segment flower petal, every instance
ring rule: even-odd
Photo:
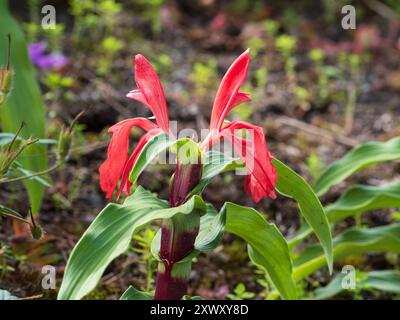
[[[271,156],[268,150],[263,130],[261,127],[253,125],[243,121],[233,121],[223,128],[219,134],[219,136],[228,140],[233,144],[235,154],[240,157],[244,162],[249,171],[245,179],[244,187],[247,193],[252,196],[252,197],[255,202],[259,202],[264,197],[268,196],[274,199],[276,196],[274,191],[277,178],[277,173],[271,161]],[[241,130],[244,129],[250,134],[251,138],[248,139],[235,135],[235,130]]]
[[[246,78],[247,73],[250,60],[249,48],[245,52],[240,55],[230,67],[223,78],[219,87],[214,101],[210,124],[210,130],[220,129],[226,116],[231,109],[238,105],[238,104],[249,100],[248,94],[243,93],[239,93],[240,88]]]
[[[151,131],[159,129],[153,122],[145,118],[131,118],[120,122],[110,128],[109,132],[113,134],[110,143],[108,147],[107,158],[99,168],[101,189],[105,192],[108,199],[112,198],[113,193],[122,174],[128,158],[129,137],[132,127],[137,126],[146,131]]]
[[[146,144],[154,135],[158,134],[163,131],[160,129],[153,129],[141,137],[138,142],[131,154],[129,158],[126,162],[122,172],[120,185],[117,194],[117,200],[118,200],[123,191],[126,195],[130,195],[129,194],[132,184],[129,179],[130,173],[136,161],[142,150]]]
[[[132,90],[126,96],[143,103],[150,108],[156,119],[158,126],[166,132],[169,133],[169,119],[164,91],[158,76],[156,72],[148,60],[141,54],[135,56],[135,80],[138,90]]]

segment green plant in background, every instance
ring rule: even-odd
[[[290,84],[295,84],[295,67],[296,61],[294,55],[296,49],[296,45],[297,39],[293,36],[284,34],[277,37],[275,43],[276,48],[281,55],[283,59],[287,78]]]
[[[39,4],[39,0],[28,0],[27,2],[28,6],[29,14],[30,21],[27,23],[23,23],[22,25],[27,37],[27,39],[29,43],[33,43],[37,41],[42,28],[41,27],[39,14],[40,10]]]
[[[260,54],[266,49],[265,40],[257,36],[254,36],[247,39],[246,39],[245,43],[245,47],[247,47],[251,50],[253,57],[257,57]]]
[[[269,19],[267,20],[265,20],[263,25],[264,27],[265,32],[268,38],[273,39],[276,37],[278,31],[280,26],[278,21]]]
[[[293,93],[299,106],[304,110],[306,110],[306,111],[310,109],[310,101],[312,100],[312,96],[309,90],[308,90],[304,87],[297,85],[293,87]]]
[[[361,65],[369,60],[368,55],[360,54],[351,54],[346,52],[342,52],[338,57],[338,67],[340,74],[340,87],[343,92],[344,116],[344,129],[347,134],[351,132],[353,125],[354,115],[356,107],[357,99],[360,91],[363,84],[363,78],[364,76],[361,69]]]
[[[151,25],[151,30],[152,28],[153,33],[158,34],[161,30],[162,24],[161,26],[160,11],[161,9],[164,4],[165,0],[136,0],[131,2],[133,2],[140,7],[141,17]]]
[[[43,30],[44,37],[47,39],[51,50],[54,51],[60,51],[61,47],[61,43],[63,38],[65,27],[65,25],[61,23],[57,23],[54,28],[44,29]]]
[[[316,181],[314,189],[318,195],[322,196],[333,186],[341,182],[360,170],[379,163],[400,159],[400,136],[386,142],[371,142],[358,146],[326,168]],[[400,207],[400,182],[394,182],[379,186],[353,185],[348,188],[336,202],[325,205],[324,209],[333,230],[336,223],[348,218],[357,216],[372,210]],[[339,233],[333,240],[333,251],[335,262],[349,257],[374,252],[395,253],[400,254],[400,226],[398,222],[387,225],[369,228],[356,226]],[[313,245],[307,248],[299,254],[295,249],[311,232],[306,223],[301,228],[296,236],[289,240],[289,245],[295,254],[293,275],[296,281],[300,281],[323,266],[323,253],[319,245]],[[400,280],[396,271],[392,270],[385,271],[373,271],[371,279],[374,283],[373,287],[390,292],[400,292]],[[339,280],[335,279],[326,288],[316,290],[315,298],[327,298],[335,295],[342,291],[338,289]],[[389,282],[381,279],[390,279],[390,288],[381,281]],[[367,283],[367,280],[358,280],[358,282]],[[382,285],[375,285],[378,281]],[[360,288],[365,289],[364,284]]]
[[[123,46],[122,42],[116,38],[112,36],[108,36],[102,40],[99,50],[100,51],[98,60],[97,61],[97,72],[101,75],[107,74],[110,70],[117,54]]]
[[[306,162],[307,168],[309,173],[311,177],[312,184],[314,184],[317,180],[318,178],[321,174],[324,166],[321,160],[318,156],[318,155],[314,153],[307,157]]]
[[[28,59],[26,44],[23,34],[17,23],[10,14],[7,1],[0,1],[0,65],[6,65],[7,61],[7,35],[10,34],[12,39],[11,58],[11,65],[15,73],[13,80],[13,89],[7,100],[0,108],[0,121],[2,132],[16,133],[22,123],[27,123],[21,132],[21,137],[27,138],[31,136],[42,139],[45,135],[45,110],[41,100],[41,93],[37,82],[35,76],[34,70]],[[27,149],[19,159],[22,165],[28,170],[37,171],[44,170],[47,166],[47,153],[45,145],[34,145]],[[43,195],[44,187],[36,181],[32,180],[25,180],[24,183],[27,189],[30,202],[34,213],[38,211],[40,207]]]
[[[255,294],[253,292],[249,292],[247,291],[245,286],[243,283],[239,283],[235,288],[233,292],[233,293],[228,294],[228,298],[231,300],[243,300],[250,299],[254,298]]]
[[[135,252],[140,254],[139,263],[145,266],[144,272],[146,277],[146,286],[142,289],[147,292],[151,291],[154,284],[154,273],[157,269],[157,260],[153,256],[151,249],[152,243],[157,232],[154,228],[147,228],[140,234],[133,235],[133,240],[135,240],[138,247],[134,247],[131,249]]]
[[[209,90],[215,87],[215,80],[212,80],[217,78],[217,68],[218,64],[216,59],[210,59],[205,63],[195,62],[193,66],[192,72],[188,76],[189,81],[193,84],[194,88],[195,94],[200,100],[202,100],[209,95]]]
[[[324,61],[325,55],[323,49],[314,49],[309,52],[309,57],[314,64],[315,71],[317,78],[318,86],[318,90],[319,104],[323,103],[327,100],[329,93],[329,88],[328,90],[329,83],[328,68],[324,65]]]
[[[21,264],[23,264],[26,260],[26,256],[18,254],[11,249],[10,246],[5,243],[1,242],[0,243],[0,282],[8,272],[15,272],[16,270],[15,268],[10,265],[9,261],[16,261]]]
[[[42,81],[43,83],[49,90],[44,96],[45,99],[52,100],[56,100],[60,97],[63,92],[64,88],[65,89],[71,88],[74,84],[74,79],[68,76],[64,76],[61,74],[52,72],[48,72],[50,73],[47,73]]]
[[[159,53],[155,58],[156,59],[155,64],[154,66],[156,71],[162,75],[165,74],[169,73],[172,69],[172,60],[167,54],[163,53]]]
[[[85,37],[89,36],[95,41],[99,41],[104,37],[111,36],[116,19],[116,15],[122,11],[122,5],[114,0],[101,0],[97,1],[91,0],[70,0],[70,10],[75,19],[74,24],[73,39],[76,44],[87,44]]]
[[[34,146],[39,145],[55,144],[55,140],[33,138],[23,139],[20,135],[24,126],[24,123],[15,134],[5,133],[0,133],[0,185],[11,183],[27,181],[34,181],[46,187],[51,186],[46,176],[61,167],[65,162],[70,150],[72,142],[73,127],[81,114],[79,114],[74,120],[68,128],[63,128],[60,133],[56,154],[56,162],[49,168],[39,171],[32,171],[28,169],[21,163],[20,159],[24,153]],[[30,216],[30,220],[26,219],[19,213],[0,204],[0,215],[25,224],[29,227],[32,235],[36,240],[42,237],[42,231],[33,218],[32,209],[29,210]]]

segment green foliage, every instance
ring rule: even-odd
[[[362,145],[358,146],[353,149],[343,157],[332,164],[323,172],[317,181],[314,189],[319,196],[323,195],[334,185],[342,181],[354,173],[365,168],[378,163],[393,160],[400,159],[400,137],[396,137],[386,142],[369,142]]]
[[[314,153],[307,157],[306,162],[307,168],[312,180],[313,184],[315,183],[318,178],[321,174],[323,169],[323,164],[321,160],[318,156],[318,155]]]
[[[5,64],[6,60],[7,44],[6,35],[11,33],[12,41],[12,47],[11,64],[15,73],[13,81],[13,88],[10,95],[5,103],[0,107],[0,119],[3,132],[16,132],[24,121],[26,124],[20,135],[25,138],[32,136],[36,138],[43,138],[45,134],[45,111],[41,99],[40,89],[36,80],[34,70],[28,59],[26,44],[23,34],[15,20],[12,18],[8,9],[7,1],[0,1],[0,65]],[[45,169],[47,165],[47,154],[45,145],[33,145],[20,157],[20,161],[27,170],[37,171]],[[42,201],[44,186],[32,180],[28,180],[24,182],[27,189],[33,212],[38,212]]]
[[[123,46],[123,42],[112,36],[108,36],[103,39],[101,43],[99,53],[100,53],[99,58],[97,61],[97,72],[102,75],[107,74],[110,70],[113,62],[118,52]]]
[[[154,283],[154,279],[153,274],[157,267],[157,261],[154,257],[152,253],[151,248],[152,242],[156,234],[156,231],[149,227],[147,227],[139,234],[133,235],[133,239],[137,247],[133,247],[133,251],[141,255],[138,260],[138,264],[146,266],[144,274],[145,274],[147,280],[145,290],[150,291]]]
[[[309,224],[320,241],[324,250],[329,270],[332,272],[333,264],[331,232],[327,218],[323,208],[318,198],[311,188],[304,179],[277,159],[273,159],[273,163],[278,173],[278,179],[276,187],[279,193],[285,196],[295,199],[297,202],[301,213],[307,222]]]
[[[140,291],[131,286],[123,293],[123,294],[120,298],[120,300],[152,300],[153,298],[151,294],[149,293]]]
[[[400,224],[394,224],[386,226],[376,227],[368,229],[358,229],[356,228],[347,230],[338,236],[333,241],[333,253],[335,261],[351,256],[367,253],[378,252],[389,252],[400,253]],[[315,245],[306,249],[299,257],[294,260],[294,280],[299,281],[324,265],[323,251],[320,245]]]
[[[171,218],[178,214],[189,214],[195,211],[203,212],[207,209],[201,197],[193,196],[190,200],[180,207],[169,208],[166,202],[159,199],[154,196],[149,192],[139,186],[134,193],[126,199],[123,205],[113,204],[109,204],[96,218],[86,231],[72,252],[66,267],[62,284],[57,299],[68,300],[80,299],[94,289],[109,263],[128,249],[133,234],[137,232],[146,225],[154,220]]]
[[[255,264],[263,267],[268,273],[272,281],[282,296],[287,299],[296,299],[296,289],[294,281],[292,279],[292,264],[287,244],[285,239],[274,224],[268,223],[261,214],[256,211],[255,209],[241,206],[227,202],[221,210],[226,216],[226,223],[225,230],[238,236],[245,240],[249,246],[248,250],[250,258]]]
[[[286,60],[290,58],[294,53],[295,52],[296,46],[297,41],[295,37],[289,35],[283,34],[276,38],[275,45],[277,49],[283,57]]]
[[[365,290],[370,291],[374,289],[386,292],[400,294],[400,271],[394,270],[386,270],[382,271],[373,271],[364,273],[356,270],[356,289],[344,289],[342,286],[342,282],[346,274],[341,273],[334,277],[330,283],[325,287],[317,289],[311,299],[317,299],[319,300],[331,298],[337,295],[342,292],[346,292],[346,291],[351,293],[355,291]]]
[[[243,283],[239,283],[235,288],[233,292],[234,293],[228,294],[228,298],[231,300],[243,300],[250,299],[254,298],[255,294],[251,292],[246,291],[246,288],[244,284]]]
[[[332,223],[340,221],[348,217],[372,210],[388,208],[400,208],[400,183],[398,182],[387,184],[388,185],[377,186],[353,185],[343,193],[337,201],[325,207],[329,221]]]
[[[152,31],[157,34],[161,32],[161,26],[160,11],[162,7],[164,4],[165,0],[137,0],[136,3],[140,7],[141,17],[150,24]]]
[[[99,41],[106,35],[110,35],[116,20],[116,15],[122,11],[122,5],[114,0],[101,0],[97,1],[93,0],[70,0],[70,4],[71,12],[75,19],[74,24],[74,31],[73,33],[75,42],[85,44],[86,38],[81,36],[83,33]]]
[[[197,62],[193,65],[193,69],[188,78],[191,83],[193,84],[196,96],[198,96],[200,99],[209,95],[211,90],[215,90],[216,85],[217,73],[217,61],[214,59],[210,59],[204,64]]]

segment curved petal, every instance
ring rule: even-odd
[[[277,179],[277,173],[271,161],[271,156],[268,150],[263,130],[261,127],[253,125],[243,121],[233,121],[223,128],[220,132],[218,136],[214,136],[211,140],[211,144],[217,140],[223,138],[228,140],[233,144],[234,153],[242,159],[248,169],[248,173],[245,179],[244,186],[247,193],[252,197],[255,202],[259,202],[263,198],[269,195],[273,200],[276,196],[274,191]],[[245,138],[235,135],[235,131],[243,130],[246,129],[250,138]]]
[[[120,185],[117,194],[117,199],[118,201],[123,191],[126,195],[130,195],[129,194],[132,184],[129,179],[130,172],[132,169],[136,161],[142,150],[148,141],[156,135],[163,131],[160,129],[153,129],[141,137],[138,142],[131,154],[129,158],[126,162],[122,172]]]
[[[135,56],[135,80],[138,90],[133,90],[128,93],[127,97],[138,101],[145,104],[146,106],[150,108],[156,119],[158,126],[166,132],[169,133],[169,119],[164,91],[158,76],[156,72],[148,60],[141,54]]]
[[[214,102],[211,116],[210,127],[211,130],[218,130],[222,127],[223,122],[229,111],[240,103],[250,100],[248,94],[239,92],[241,86],[245,80],[247,73],[250,60],[250,56],[249,49],[248,49],[238,57],[230,67],[223,78],[218,89]]]
[[[122,174],[128,158],[129,137],[132,127],[137,126],[146,131],[151,131],[159,129],[153,122],[145,118],[131,118],[120,122],[110,128],[108,131],[113,134],[108,147],[107,158],[99,168],[101,189],[106,193],[107,198],[112,198],[113,193]]]

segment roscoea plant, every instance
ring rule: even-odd
[[[100,184],[108,199],[112,199],[115,193],[118,202],[123,192],[127,196],[122,204],[111,203],[99,214],[79,241],[69,257],[58,299],[80,299],[94,289],[107,266],[112,260],[127,250],[133,235],[147,224],[156,220],[162,220],[160,229],[153,241],[152,253],[159,262],[155,292],[142,292],[130,287],[120,299],[180,299],[186,295],[193,259],[201,253],[211,251],[220,243],[224,231],[233,233],[247,241],[251,260],[265,269],[276,289],[283,298],[294,299],[297,294],[288,244],[275,225],[267,222],[263,216],[254,209],[227,202],[218,212],[213,205],[204,201],[201,196],[203,190],[212,179],[220,173],[236,169],[247,170],[244,183],[245,191],[257,202],[266,197],[276,199],[276,192],[296,200],[303,216],[320,241],[325,253],[328,266],[332,271],[332,241],[328,221],[320,202],[310,186],[298,175],[269,153],[262,127],[242,121],[224,122],[229,112],[240,103],[250,101],[249,94],[239,91],[247,75],[250,59],[249,49],[237,58],[225,75],[218,89],[213,105],[208,135],[200,142],[187,138],[177,139],[170,129],[167,106],[163,88],[155,71],[149,62],[141,55],[135,56],[135,78],[137,89],[130,91],[127,97],[141,102],[151,110],[155,118],[155,122],[145,118],[126,119],[111,127],[112,138],[108,148],[107,158],[100,168]],[[159,199],[155,195],[139,186],[134,188],[141,173],[156,157],[166,150],[176,153],[176,168],[169,185],[169,202]],[[145,132],[129,156],[129,137],[132,127],[141,127]],[[233,156],[212,148],[221,141],[229,142],[233,149]]]

